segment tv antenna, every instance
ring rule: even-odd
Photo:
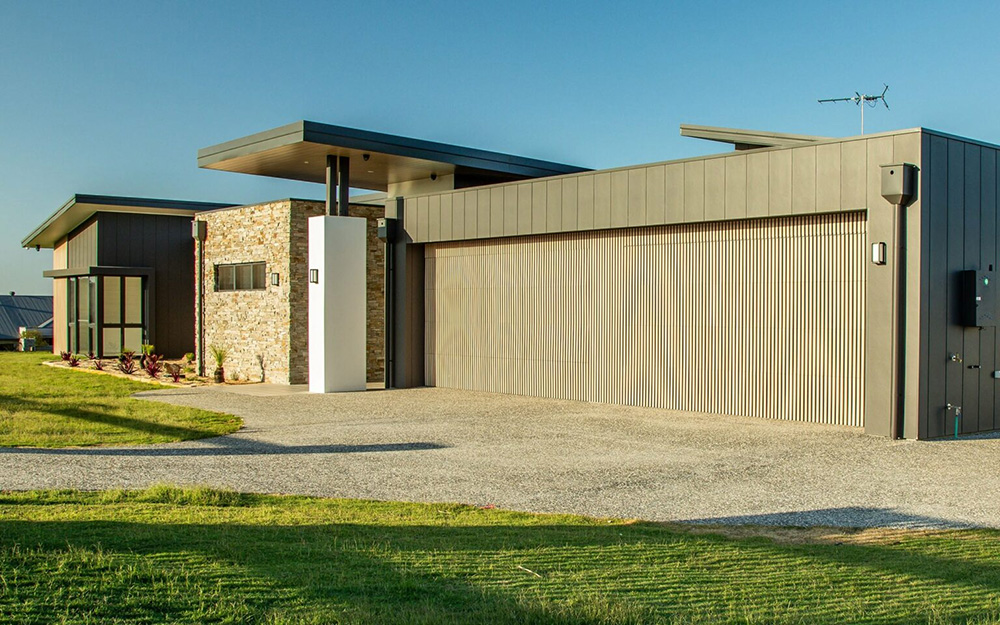
[[[880,99],[888,111],[889,107],[885,99],[885,95],[888,89],[888,85],[884,85],[884,91],[879,95],[875,95],[861,94],[855,91],[855,96],[851,97],[822,99],[818,100],[819,103],[836,102],[852,102],[859,106],[861,113],[861,134],[864,135],[864,110],[866,105],[872,108],[876,107]]]

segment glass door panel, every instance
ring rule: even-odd
[[[124,311],[124,319],[126,324],[143,324],[142,295],[142,277],[124,277],[124,284],[125,288],[124,297],[125,302]]]
[[[104,324],[115,325],[119,325],[122,319],[121,300],[121,278],[117,276],[108,276],[103,278],[104,282],[103,289],[103,320]]]
[[[120,355],[122,346],[122,330],[120,327],[106,328],[102,330],[103,337],[102,352],[102,357],[110,357]]]
[[[75,351],[79,353],[86,353],[91,350],[90,331],[91,312],[90,299],[91,292],[88,278],[81,278],[77,280],[77,331],[78,329],[77,345]]]
[[[141,346],[143,342],[143,331],[141,327],[126,327],[124,330],[124,349],[130,351],[137,353],[137,354],[141,352]]]

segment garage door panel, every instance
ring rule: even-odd
[[[705,412],[862,426],[863,420],[864,251],[866,226],[864,213],[835,214],[640,228],[429,245],[425,249],[436,270],[427,273],[428,328],[429,385]]]

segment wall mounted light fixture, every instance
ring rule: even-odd
[[[886,242],[878,242],[872,244],[872,263],[876,265],[886,265],[887,261],[886,250]]]
[[[319,274],[318,269],[309,269],[309,282],[312,283],[318,284],[319,280]]]
[[[270,279],[272,287],[273,286],[279,286],[280,284],[280,277],[279,273],[273,271],[270,275]]]

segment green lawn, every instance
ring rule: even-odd
[[[234,416],[130,398],[131,393],[167,387],[105,375],[101,375],[44,366],[42,362],[53,359],[52,354],[0,352],[0,446],[64,447],[70,446],[117,445],[158,443],[209,437],[234,432],[241,426],[241,420]]]
[[[715,534],[683,527],[558,515],[533,515],[457,505],[430,505],[252,495],[161,487],[138,492],[37,492],[0,494],[0,623],[153,623],[157,622],[378,623],[997,623],[1000,612],[1000,531],[908,532],[840,532],[832,530],[717,530]]]

